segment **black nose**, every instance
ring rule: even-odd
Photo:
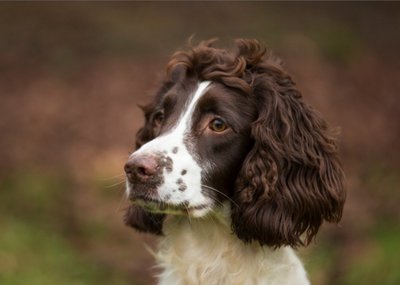
[[[128,180],[132,183],[137,179],[142,180],[140,181],[145,182],[156,174],[158,170],[158,164],[156,158],[150,155],[137,155],[130,158],[127,162],[124,167]]]

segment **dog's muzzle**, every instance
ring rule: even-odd
[[[160,171],[160,164],[158,160],[155,156],[147,154],[143,155],[139,154],[137,155],[133,155],[126,163],[124,167],[125,172],[128,180],[132,185],[138,182],[150,182]]]

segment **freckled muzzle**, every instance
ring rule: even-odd
[[[183,110],[176,110],[183,113],[175,118],[179,119],[169,129],[165,129],[163,133],[142,145],[129,159],[125,166],[125,170],[127,178],[127,193],[129,198],[133,203],[142,207],[147,211],[169,213],[190,213],[194,216],[200,216],[206,213],[212,207],[213,203],[212,199],[203,193],[202,184],[203,167],[197,159],[196,148],[192,147],[193,143],[191,140],[195,139],[192,134],[194,121],[192,121],[193,115],[198,101],[207,90],[210,82],[200,82],[192,96],[188,96],[189,100]]]
[[[171,158],[162,153],[150,154],[134,153],[125,164],[124,169],[130,186],[129,197],[131,199],[154,199],[157,195],[157,189],[164,181],[164,168],[167,172],[171,172],[173,168],[173,163]]]
[[[164,195],[159,194],[161,186],[165,186],[166,178],[165,176],[172,175],[174,169],[173,161],[166,151],[164,152],[158,152],[154,154],[135,152],[126,163],[124,168],[126,173],[128,184],[128,195],[130,200],[135,204],[152,213],[160,213],[178,215],[186,215],[201,216],[202,211],[207,211],[210,205],[206,204],[201,204],[191,205],[190,201],[184,199],[180,202],[172,202],[174,194],[183,194],[187,189],[187,185],[183,178],[188,172],[186,169],[179,171],[180,178],[178,178],[172,183],[171,192]],[[171,152],[176,154],[176,148]]]

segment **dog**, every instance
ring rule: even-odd
[[[162,236],[155,256],[161,272],[158,277],[161,285],[214,284],[231,284],[305,285],[310,283],[306,272],[294,249],[308,245],[316,235],[323,221],[340,222],[345,198],[344,175],[338,155],[337,142],[327,124],[320,115],[304,102],[292,79],[282,68],[280,64],[258,40],[237,39],[233,51],[214,47],[214,40],[203,41],[173,55],[167,66],[167,75],[151,103],[143,107],[146,122],[136,135],[136,149],[125,165],[127,195],[132,202],[126,212],[124,219],[126,224],[140,231]]]

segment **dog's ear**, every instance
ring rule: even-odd
[[[150,233],[158,235],[162,235],[162,230],[163,222],[165,218],[165,214],[157,214],[151,213],[146,211],[140,207],[135,205],[130,205],[125,213],[124,219],[124,223],[128,226],[132,227],[141,232]]]
[[[255,76],[252,96],[258,101],[258,119],[252,124],[252,136],[255,144],[245,159],[237,179],[232,206],[232,227],[237,236],[245,242],[257,241],[261,244],[277,247],[285,245],[292,246],[307,245],[313,238],[324,220],[331,222],[337,222],[341,219],[343,206],[345,198],[344,183],[344,176],[337,152],[337,145],[335,139],[331,136],[326,123],[319,115],[302,101],[300,92],[296,90],[290,77],[278,68],[266,65],[258,68],[264,75]]]

